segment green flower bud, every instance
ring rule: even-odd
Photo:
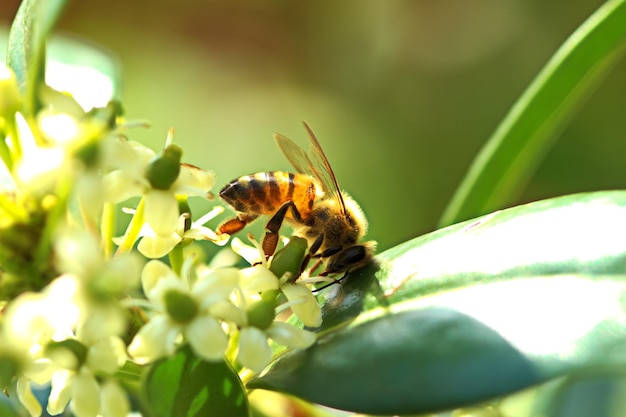
[[[196,317],[198,312],[198,306],[195,300],[188,294],[175,290],[170,290],[165,295],[165,303],[167,312],[171,319],[179,323],[184,324],[188,323]]]
[[[303,260],[308,247],[307,240],[301,237],[293,236],[290,239],[287,245],[275,254],[272,259],[269,269],[273,273],[280,279],[285,273],[290,273],[291,275],[290,281],[293,282],[298,278]]]
[[[262,299],[249,306],[247,310],[248,323],[249,325],[263,330],[269,327],[275,319],[275,309],[277,304],[275,298],[270,300]]]
[[[74,339],[67,339],[62,341],[49,343],[45,348],[45,354],[57,364],[66,369],[77,370],[85,363],[88,351],[87,347],[80,342]]]
[[[168,190],[175,182],[180,172],[180,163],[182,155],[182,149],[175,145],[169,145],[159,154],[154,157],[147,166],[145,176],[148,180],[153,188],[161,190]]]

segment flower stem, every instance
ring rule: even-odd
[[[7,119],[6,130],[9,137],[10,135],[13,149],[11,150],[7,148],[7,150],[12,153],[7,156],[11,159],[10,166],[7,163],[7,167],[10,171],[13,175],[13,169],[16,162],[17,161],[21,160],[23,153],[22,147],[18,131],[16,124],[16,120],[15,115],[9,119]],[[4,155],[2,156],[3,160],[4,160]]]
[[[110,259],[113,253],[113,239],[115,231],[115,221],[116,217],[115,212],[115,205],[111,203],[104,203],[102,213],[100,229],[102,240],[104,255],[106,259]]]

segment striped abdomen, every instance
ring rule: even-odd
[[[318,192],[315,180],[309,175],[276,171],[246,175],[232,181],[223,188],[219,194],[222,199],[237,211],[257,215],[274,214],[279,207],[288,201],[293,201],[303,219],[306,219],[310,214]],[[287,217],[292,219],[292,214],[288,210]]]

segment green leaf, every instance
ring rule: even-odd
[[[278,359],[264,376],[250,382],[249,387],[283,391],[327,406],[374,414],[425,413],[467,405],[501,396],[558,377],[582,372],[592,368],[624,366],[626,359],[620,347],[626,342],[624,300],[626,289],[626,191],[580,194],[541,201],[501,211],[425,235],[381,254],[379,267],[370,267],[348,277],[346,283],[332,287],[324,307],[324,319],[333,318],[333,325],[321,327],[328,332],[310,350],[289,352]],[[386,294],[386,305],[366,294],[377,282]],[[345,328],[333,332],[340,323]]]
[[[475,159],[467,174],[444,213],[439,225],[444,226],[500,208],[519,192],[556,138],[560,130],[603,77],[607,74],[623,52],[626,38],[626,0],[608,0],[576,30],[554,55],[514,105]]]
[[[16,74],[20,88],[26,97],[26,107],[32,114],[37,106],[36,95],[40,86],[44,84],[45,72],[45,43],[66,4],[68,0],[23,0],[13,21],[9,36],[6,63]]]
[[[226,361],[218,362],[209,362],[196,357],[189,347],[185,346],[171,357],[156,362],[147,374],[143,389],[147,405],[154,415],[159,417],[182,416],[186,417],[211,415],[241,417],[248,417],[248,403],[242,384],[237,374]]]
[[[352,320],[365,311],[387,304],[391,304],[434,293],[494,281],[500,281],[526,276],[544,276],[558,274],[626,274],[626,249],[623,236],[626,236],[626,190],[577,194],[544,200],[503,210],[438,230],[405,242],[378,255],[377,262],[353,273],[340,285],[333,286],[324,294],[323,323],[319,330],[328,330]]]
[[[331,407],[372,414],[399,414],[424,413],[460,407],[511,393],[554,378],[601,366],[625,366],[626,362],[620,348],[626,341],[623,321],[626,314],[620,303],[626,295],[626,276],[606,276],[564,275],[513,280],[477,286],[425,298],[422,302],[400,303],[363,319],[342,331],[328,335],[310,349],[290,352],[277,361],[265,376],[250,383],[249,387],[282,391]]]

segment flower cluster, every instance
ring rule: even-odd
[[[50,415],[60,414],[69,406],[77,417],[126,416],[131,408],[124,379],[130,365],[135,369],[175,353],[178,348],[187,343],[198,357],[208,361],[229,361],[243,371],[261,372],[271,361],[274,349],[271,343],[294,348],[306,348],[316,341],[313,333],[276,318],[291,310],[304,326],[317,327],[321,324],[321,308],[308,286],[294,279],[307,246],[295,237],[285,248],[297,269],[286,267],[279,254],[268,260],[255,248],[234,240],[233,247],[240,254],[252,253],[260,260],[241,270],[219,256],[208,264],[201,261],[192,243],[198,239],[224,246],[229,236],[218,235],[205,225],[223,210],[218,206],[194,220],[188,197],[211,199],[216,176],[211,172],[182,162],[182,149],[173,143],[173,132],[169,131],[163,150],[158,153],[125,137],[127,124],[115,102],[103,108],[84,109],[70,96],[45,87],[40,93],[38,107],[26,106],[12,71],[0,67],[0,168],[0,386],[7,392],[13,391],[31,416],[40,416],[44,405]],[[123,212],[132,215],[124,233],[116,233],[117,218]],[[50,386],[49,396],[42,407],[35,395],[43,387]],[[135,208],[120,208],[123,203]]]

